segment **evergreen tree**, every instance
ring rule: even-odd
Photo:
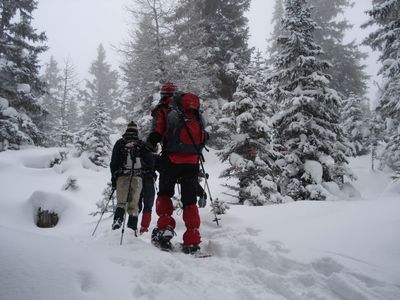
[[[106,112],[105,105],[102,101],[98,101],[95,108],[94,117],[90,124],[81,131],[77,133],[75,142],[77,150],[81,153],[86,152],[88,157],[92,163],[98,166],[105,168],[109,166],[111,148],[111,144],[110,137],[111,131],[107,125],[110,119],[108,113]]]
[[[90,80],[86,80],[86,89],[81,92],[81,96],[84,104],[83,107],[83,124],[86,125],[90,123],[93,119],[96,106],[97,106],[98,102],[102,102],[107,113],[112,114],[111,118],[117,118],[118,116],[120,104],[119,100],[121,95],[119,90],[118,81],[118,76],[117,72],[112,70],[110,64],[106,62],[106,53],[104,48],[101,43],[97,49],[97,57],[95,61],[93,61],[90,67],[89,72],[92,78]],[[112,126],[110,118],[108,126]]]
[[[365,73],[365,65],[362,65],[361,60],[366,58],[366,54],[361,52],[355,41],[345,44],[344,37],[346,30],[352,29],[352,25],[344,18],[339,18],[343,13],[345,9],[352,6],[352,0],[332,0],[328,1],[314,0],[310,0],[309,3],[312,8],[311,12],[312,18],[316,23],[316,27],[314,33],[315,42],[320,46],[324,52],[320,57],[330,61],[331,67],[325,72],[333,78],[340,78],[340,80],[332,80],[329,86],[337,91],[345,98],[351,95],[363,96],[366,92],[366,81],[368,77]],[[282,22],[283,9],[282,0],[276,0],[273,18],[274,29],[269,40],[269,56],[274,57],[278,51],[278,45],[276,41],[284,32],[281,24]]]
[[[1,1],[0,4],[0,151],[8,148],[17,149],[23,144],[34,144],[38,145],[44,143],[44,136],[40,129],[43,124],[44,117],[47,113],[38,102],[38,98],[43,92],[43,84],[39,77],[38,55],[47,49],[44,44],[46,37],[44,33],[37,33],[31,24],[33,11],[37,8],[37,1],[31,0],[15,0],[13,1]]]
[[[194,0],[180,0],[178,3],[173,15],[166,19],[168,23],[172,24],[173,34],[170,40],[176,50],[171,56],[173,73],[172,79],[181,90],[185,91],[189,90],[201,97],[208,97],[216,94],[216,90],[210,78],[210,69],[205,62],[209,50],[206,45],[207,35],[204,26],[200,26],[203,17],[201,13],[202,1]]]
[[[208,121],[207,130],[211,133],[210,145],[221,149],[229,138],[230,133],[226,132],[225,128],[219,126],[219,120],[223,118],[222,107],[227,101],[231,101],[237,86],[237,79],[242,71],[246,69],[250,61],[251,50],[248,46],[248,21],[244,14],[249,8],[250,0],[233,1],[221,0],[180,0],[178,4],[171,22],[174,26],[173,42],[178,50],[172,67],[178,75],[177,80],[180,88],[187,88],[197,93],[205,100],[202,105],[205,117]]]
[[[56,61],[52,56],[46,67],[43,80],[46,84],[46,92],[41,99],[42,99],[44,107],[49,111],[49,114],[47,122],[48,126],[46,132],[49,136],[49,144],[66,147],[68,143],[71,143],[73,138],[73,133],[79,128],[79,124],[77,124],[78,110],[76,101],[77,83],[74,67],[70,59],[64,60],[64,65],[62,70],[59,69]]]
[[[59,145],[65,147],[73,141],[73,133],[77,128],[77,123],[76,106],[75,102],[77,90],[77,81],[76,77],[75,68],[73,64],[69,58],[64,60],[64,65],[62,71],[61,80],[61,96],[60,101],[58,105],[58,125],[54,128],[54,132],[53,134],[58,140]]]
[[[250,0],[239,0],[235,1],[225,0],[203,0],[199,2],[201,15],[201,20],[200,25],[204,30],[206,34],[204,44],[208,50],[205,61],[211,72],[210,77],[216,89],[218,96],[231,101],[237,86],[236,80],[240,72],[244,70],[250,62],[251,49],[248,46],[249,29],[247,24],[248,20],[244,15],[249,8],[250,4]]]
[[[233,188],[238,190],[239,194],[239,202],[243,204],[260,205],[275,203],[281,203],[283,198],[277,190],[278,175],[281,171],[275,163],[280,154],[273,149],[271,141],[271,135],[272,131],[266,122],[268,121],[268,97],[264,91],[263,78],[263,74],[259,66],[256,65],[251,67],[238,78],[238,87],[233,97],[233,101],[227,103],[224,108],[230,118],[225,118],[224,122],[231,131],[237,133],[232,136],[232,141],[225,150],[220,154],[223,161],[229,161],[231,166],[223,172],[222,176],[227,177],[234,177],[238,179],[239,183],[239,188]]]
[[[283,0],[275,0],[273,15],[271,23],[273,24],[273,32],[272,30],[271,36],[268,40],[268,53],[270,58],[268,61],[269,63],[273,63],[272,57],[273,58],[279,51],[279,49],[277,41],[278,37],[280,37],[284,33],[282,29],[282,20],[284,15],[284,11]]]
[[[275,123],[277,142],[287,148],[287,153],[280,163],[284,170],[281,177],[281,190],[283,194],[290,196],[295,200],[306,199],[324,200],[329,196],[325,187],[327,182],[334,182],[339,185],[343,182],[343,175],[351,176],[350,172],[346,167],[347,160],[343,152],[345,148],[342,142],[342,134],[339,124],[339,104],[341,99],[336,91],[328,87],[331,77],[324,72],[329,68],[330,64],[319,57],[323,54],[321,47],[316,44],[313,37],[316,24],[311,18],[311,10],[306,0],[285,0],[285,15],[283,21],[283,28],[287,35],[280,37],[278,42],[282,50],[275,60],[275,70],[267,82],[274,83],[281,92],[278,99],[283,110],[277,117]]]
[[[345,98],[343,107],[341,111],[341,115],[343,130],[346,138],[349,145],[349,150],[346,154],[350,156],[358,156],[367,154],[369,151],[370,135],[371,133],[369,128],[370,126],[368,119],[370,117],[370,113],[368,105],[366,99],[358,96],[351,96],[346,99]]]
[[[315,32],[315,42],[320,45],[324,53],[320,58],[329,60],[331,67],[326,73],[330,75],[335,79],[330,82],[330,87],[339,92],[341,96],[345,98],[354,95],[362,97],[366,92],[367,87],[366,84],[368,77],[365,73],[365,66],[360,62],[368,56],[361,51],[355,41],[345,44],[344,39],[345,32],[353,27],[346,19],[338,17],[342,16],[345,9],[351,7],[353,4],[351,0],[332,0],[328,1],[314,0],[309,0],[312,7],[312,17],[317,25]]]
[[[386,121],[389,141],[383,155],[383,162],[387,165],[395,170],[400,170],[400,88],[400,55],[399,51],[400,47],[400,0],[374,0],[372,9],[366,13],[372,18],[366,25],[377,25],[378,27],[374,32],[370,34],[365,43],[369,45],[375,50],[382,51],[379,59],[382,63],[382,67],[379,72],[382,76],[384,80],[384,84],[382,93],[377,111],[383,118]]]
[[[59,106],[61,102],[62,96],[62,81],[61,70],[59,69],[57,61],[51,55],[49,62],[46,64],[44,74],[42,79],[46,86],[46,90],[44,94],[41,98],[44,107],[48,112],[46,123],[46,127],[44,129],[45,134],[48,136],[48,141],[49,145],[53,146],[57,145],[57,141],[53,135],[53,130],[58,127],[59,122],[60,118],[60,111]]]
[[[172,64],[169,60],[169,56],[172,50],[168,38],[171,31],[170,27],[166,21],[166,17],[172,14],[168,1],[162,0],[155,0],[151,1],[143,0],[135,0],[136,6],[130,10],[133,20],[138,21],[136,28],[130,32],[129,40],[123,46],[121,50],[124,58],[124,62],[121,68],[123,72],[123,79],[126,84],[126,96],[127,110],[129,114],[126,119],[134,119],[143,133],[150,125],[150,112],[152,103],[159,100],[158,92],[161,86],[165,81],[170,80],[173,72]]]

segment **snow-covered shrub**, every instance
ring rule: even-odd
[[[225,214],[226,210],[231,208],[229,206],[229,205],[223,201],[216,198],[211,204],[211,212],[213,212],[218,215]]]
[[[79,189],[79,187],[77,183],[77,178],[73,176],[69,176],[67,179],[66,183],[63,185],[62,189],[66,191],[66,190],[75,191]]]
[[[91,213],[90,214],[90,215],[95,216],[98,214],[102,213],[104,210],[104,213],[111,212],[109,213],[114,213],[115,201],[116,197],[115,192],[113,194],[110,201],[110,197],[113,190],[111,183],[109,183],[111,182],[107,183],[107,187],[103,190],[102,194],[103,198],[100,200],[96,202],[96,204],[97,210]],[[110,204],[111,201],[111,206]]]
[[[48,167],[52,168],[56,165],[60,165],[61,163],[67,159],[68,151],[62,150],[50,161],[50,166]]]

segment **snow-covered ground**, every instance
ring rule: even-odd
[[[150,244],[150,234],[135,238],[130,230],[126,229],[123,246],[119,245],[121,231],[111,231],[111,215],[105,215],[94,237],[90,236],[100,216],[90,216],[110,176],[108,170],[95,171],[87,168],[89,163],[78,158],[70,158],[59,166],[49,169],[49,163],[58,153],[57,149],[32,148],[19,151],[0,152],[0,300],[6,300],[157,299],[350,299],[400,299],[400,183],[392,184],[387,173],[371,171],[368,156],[354,159],[351,165],[359,180],[353,184],[361,191],[362,198],[330,202],[305,201],[265,207],[232,206],[221,219],[219,228],[213,221],[209,206],[201,210],[203,249],[214,253],[213,257],[198,259],[179,253],[163,253]],[[213,151],[206,155],[206,165],[214,198],[234,202],[234,198],[225,194],[224,180],[217,177],[222,168]],[[60,216],[59,224],[53,229],[41,229],[35,226],[35,212],[38,206],[45,206],[58,212]],[[61,191],[69,175],[78,179],[78,191]],[[177,217],[177,242],[181,239],[183,225],[179,211]]]

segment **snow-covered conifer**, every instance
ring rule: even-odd
[[[273,25],[273,29],[270,37],[268,40],[268,53],[270,58],[267,62],[273,62],[272,58],[277,54],[279,48],[278,45],[277,40],[283,33],[282,21],[284,13],[284,11],[283,0],[275,0],[273,15],[272,22],[271,22]]]
[[[311,18],[311,10],[306,0],[285,0],[285,15],[283,21],[283,28],[286,35],[277,39],[282,51],[275,57],[275,70],[267,81],[275,84],[275,89],[281,91],[278,98],[283,111],[277,116],[274,123],[276,130],[276,141],[287,150],[285,157],[278,162],[284,170],[281,175],[280,187],[283,194],[290,196],[295,200],[306,199],[326,199],[328,194],[323,185],[327,182],[334,182],[340,185],[345,175],[351,175],[346,166],[347,160],[344,153],[345,147],[342,142],[342,133],[339,123],[339,104],[341,99],[337,92],[329,87],[330,77],[326,72],[330,64],[319,57],[323,54],[321,47],[316,44],[313,37],[316,24]]]
[[[206,62],[210,50],[206,43],[209,36],[204,27],[202,21],[202,9],[203,1],[193,0],[180,0],[177,5],[172,16],[167,18],[167,22],[171,24],[173,31],[170,40],[176,50],[170,57],[172,74],[171,78],[181,90],[185,91],[189,90],[200,97],[213,98],[216,94],[216,87],[214,86],[210,76],[213,71]]]
[[[349,146],[349,150],[346,154],[350,156],[355,156],[364,155],[369,152],[370,134],[371,135],[370,129],[370,125],[369,121],[370,113],[368,105],[366,99],[358,96],[353,95],[348,98],[343,100],[343,104],[341,112],[341,123],[343,127],[343,131],[347,139],[347,143]]]
[[[105,110],[109,113],[111,118],[117,118],[120,111],[120,98],[121,94],[119,90],[118,81],[118,76],[117,72],[111,69],[111,65],[106,60],[106,53],[104,48],[101,43],[97,49],[97,58],[91,64],[89,71],[91,78],[86,80],[86,88],[81,93],[81,99],[84,104],[82,109],[83,111],[83,125],[88,125],[93,118],[96,107],[99,101],[103,103]],[[110,118],[107,126],[111,126]]]
[[[41,130],[46,112],[38,102],[38,98],[43,92],[43,83],[39,77],[38,55],[47,49],[44,44],[46,37],[44,33],[37,33],[36,29],[31,25],[33,11],[37,8],[37,1],[31,0],[24,1],[2,1],[0,8],[1,19],[0,26],[0,151],[8,148],[13,149],[18,149],[21,144],[42,144],[45,138]]]
[[[236,90],[237,85],[236,80],[240,72],[246,69],[250,61],[251,50],[248,46],[249,29],[247,24],[248,20],[245,14],[250,6],[250,0],[239,0],[235,1],[225,0],[202,0],[200,9],[202,18],[200,26],[203,27],[207,35],[204,45],[208,48],[208,52],[205,61],[212,71],[210,75],[213,83],[217,91],[217,96],[226,99],[231,100]]]
[[[271,141],[272,130],[268,125],[268,97],[264,90],[262,69],[257,69],[254,67],[248,69],[246,72],[239,76],[237,89],[233,96],[233,101],[227,103],[224,107],[227,116],[224,120],[225,125],[230,131],[236,133],[231,135],[232,141],[221,154],[222,160],[230,162],[230,167],[223,172],[221,176],[238,178],[239,183],[239,202],[243,204],[256,205],[261,205],[275,203],[281,203],[283,198],[277,190],[278,176],[280,172],[279,168],[275,163],[280,154],[274,150]]]
[[[372,18],[365,26],[370,25],[376,25],[378,28],[370,34],[365,43],[369,45],[375,50],[379,50],[381,54],[379,59],[382,63],[382,67],[379,72],[384,79],[384,83],[377,110],[387,124],[388,143],[383,155],[383,162],[390,167],[396,170],[400,170],[400,51],[400,24],[399,20],[400,12],[400,0],[374,0],[372,9],[366,13]]]
[[[341,96],[345,98],[355,95],[361,97],[366,93],[367,86],[366,83],[368,77],[365,72],[365,66],[360,62],[368,56],[360,50],[358,44],[354,41],[346,43],[344,40],[345,33],[353,27],[347,19],[343,17],[344,11],[353,5],[353,0],[332,0],[328,1],[310,0],[309,3],[312,7],[311,16],[317,25],[314,36],[316,43],[321,47],[324,52],[320,58],[328,60],[332,65],[326,72],[333,77],[329,86],[338,91]]]
[[[109,120],[110,119],[108,113],[106,112],[105,105],[102,101],[97,101],[94,113],[94,117],[90,124],[82,130],[77,133],[76,136],[75,144],[79,152],[87,152],[89,158],[91,162],[98,166],[104,167],[105,168],[109,166],[110,155],[111,149],[111,144],[110,137],[111,131],[108,126]]]

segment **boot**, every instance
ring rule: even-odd
[[[125,212],[125,210],[123,208],[119,207],[117,207],[114,214],[114,218],[112,226],[112,230],[114,230],[119,229],[122,225],[123,220]]]
[[[186,254],[194,254],[200,250],[200,246],[198,244],[184,245],[183,243],[182,248],[182,252]]]
[[[137,230],[137,226],[138,220],[137,216],[129,215],[127,225],[128,228],[130,228],[135,231]]]
[[[174,230],[171,226],[167,226],[167,227],[163,229],[155,228],[153,229],[152,234],[151,240],[153,244],[154,245],[162,250],[167,251],[173,250],[172,249],[172,245],[170,241],[173,237],[176,234]]]

